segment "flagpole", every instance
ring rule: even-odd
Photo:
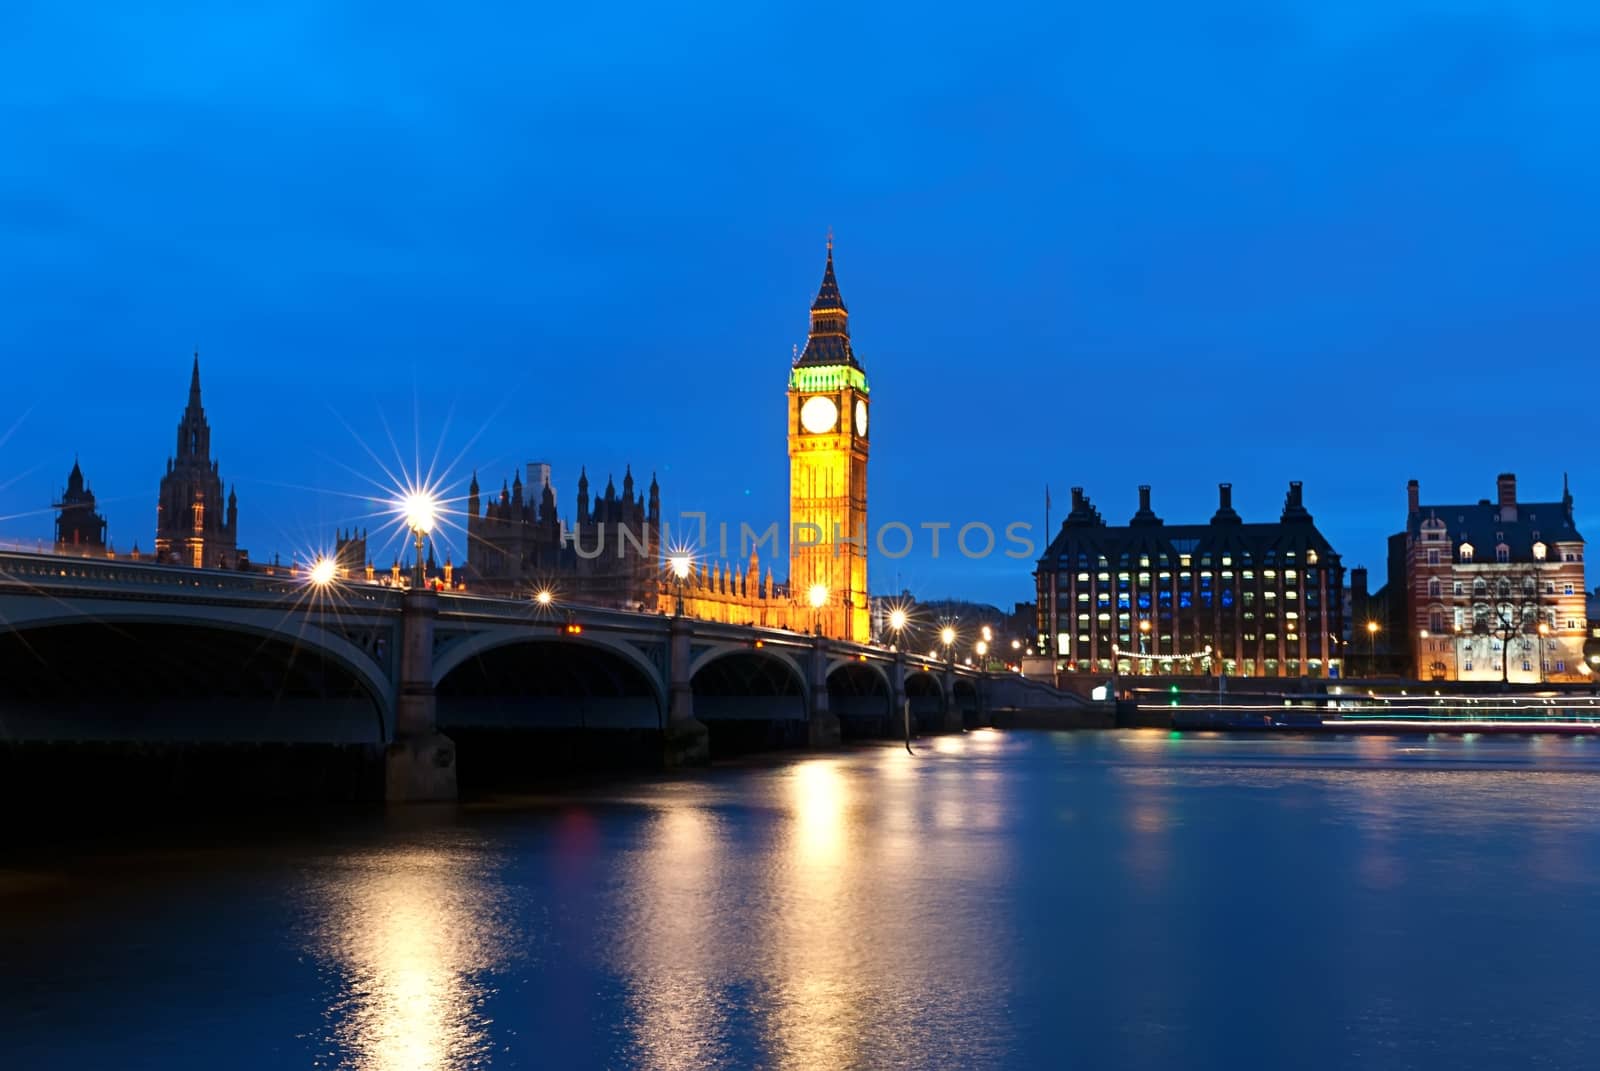
[[[1051,665],[1051,684],[1059,688],[1060,680],[1056,669],[1057,661],[1056,638],[1058,630],[1057,571],[1053,566],[1043,571],[1050,579],[1051,588],[1049,594],[1049,628],[1042,653],[1049,657]],[[1051,504],[1048,483],[1045,484],[1045,521],[1044,532],[1045,556],[1048,557],[1052,541],[1052,535],[1050,527],[1050,510]]]

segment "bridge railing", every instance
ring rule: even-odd
[[[246,594],[303,597],[311,585],[308,576],[265,576],[219,569],[202,570],[170,565],[133,563],[46,554],[9,551],[0,552],[0,587],[45,589],[80,586],[134,588],[214,595]],[[398,608],[400,591],[375,585],[337,583],[333,598],[349,608]]]

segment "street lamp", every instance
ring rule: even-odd
[[[1140,641],[1140,655],[1148,655],[1148,643],[1151,631],[1151,623],[1149,619],[1141,619],[1139,623]],[[1141,663],[1139,671],[1141,675],[1146,674],[1150,667],[1150,659],[1140,658]]]
[[[334,559],[326,557],[320,557],[312,564],[309,574],[310,581],[319,588],[328,586],[336,578],[337,570],[337,564]]]
[[[993,636],[991,626],[985,625],[981,629],[981,637],[984,642],[992,641]]]
[[[535,602],[542,608],[547,608],[553,603],[554,595],[551,589],[545,588],[536,592],[534,596]]]
[[[953,627],[946,625],[940,630],[940,639],[945,649],[946,657],[947,661],[953,661],[953,648],[956,638],[956,631]]]
[[[902,608],[897,607],[891,610],[887,619],[888,626],[894,635],[895,645],[897,646],[901,635],[908,622],[907,612]]]
[[[436,524],[438,504],[434,496],[425,490],[410,492],[401,503],[405,523],[414,536],[416,557],[414,571],[414,586],[421,588],[425,582],[423,560],[424,542]]]
[[[1545,644],[1551,630],[1548,622],[1540,621],[1537,629],[1540,639],[1538,655],[1540,663],[1540,683],[1545,683],[1547,661]]]
[[[1376,620],[1369,620],[1366,624],[1366,629],[1369,636],[1369,677],[1375,676],[1375,636],[1381,628]]]
[[[669,565],[675,580],[676,597],[675,612],[676,616],[682,616],[685,611],[683,596],[683,587],[692,566],[692,558],[687,554],[676,554],[669,557]]]
[[[975,652],[981,660],[988,654],[989,646],[987,642],[980,640],[975,646]]]
[[[820,582],[812,585],[808,591],[808,601],[814,612],[814,632],[820,635],[820,611],[828,603],[829,593],[826,585]]]

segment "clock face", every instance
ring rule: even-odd
[[[856,434],[862,436],[866,435],[868,420],[867,404],[863,399],[857,399],[854,409],[855,426]]]
[[[838,421],[838,408],[830,397],[819,395],[810,398],[803,404],[800,413],[801,424],[805,431],[814,434],[821,434],[832,430]]]

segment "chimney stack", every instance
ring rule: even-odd
[[[1291,508],[1298,508],[1302,507],[1302,482],[1297,480],[1293,480],[1289,482],[1288,503]]]
[[[1083,508],[1084,500],[1084,493],[1082,487],[1071,487],[1071,507],[1073,512],[1079,512]]]
[[[1514,474],[1508,473],[1502,473],[1497,478],[1498,503],[1502,508],[1516,505],[1516,478]]]
[[[1219,510],[1226,511],[1232,509],[1231,498],[1231,483],[1224,482],[1218,484],[1219,492]]]
[[[1408,506],[1408,514],[1413,515],[1420,513],[1420,492],[1419,483],[1417,479],[1412,479],[1407,483]]]
[[[1138,489],[1139,491],[1139,508],[1141,512],[1150,512],[1151,485],[1140,485]]]

